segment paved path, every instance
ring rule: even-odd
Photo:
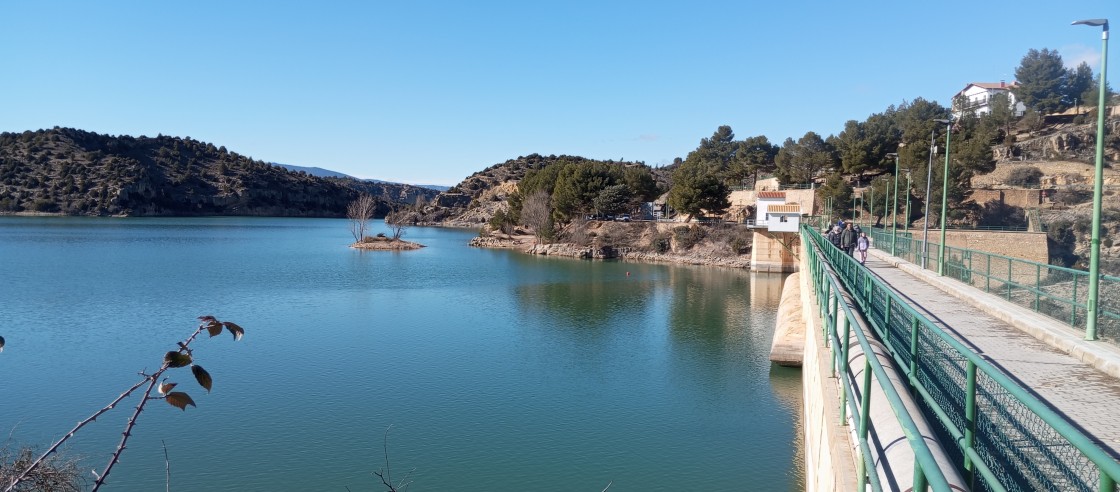
[[[1000,309],[1013,304],[951,279],[936,279],[936,273],[924,271],[878,250],[873,250],[865,266],[904,296],[911,299],[927,317],[979,353],[1076,425],[1115,457],[1120,456],[1120,380],[1102,372],[1066,353],[985,312],[992,307]],[[926,277],[934,277],[933,281],[988,305],[986,310],[976,306],[977,302],[965,302],[928,282]],[[1048,318],[1032,313],[1039,318],[1038,323],[1045,323]],[[1120,351],[1113,351],[1119,358]]]

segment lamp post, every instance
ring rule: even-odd
[[[904,227],[904,232],[908,232],[908,227],[910,219],[910,201],[911,179],[911,171],[909,168],[907,171],[907,188],[906,197],[905,214],[903,223]]]
[[[1072,25],[1102,26],[1102,58],[1099,80],[1098,120],[1097,125],[1093,205],[1092,228],[1089,273],[1088,297],[1087,301],[1086,340],[1095,340],[1097,332],[1100,247],[1100,231],[1101,221],[1103,169],[1103,149],[1106,97],[1106,77],[1108,34],[1108,19],[1090,19],[1072,22]]]
[[[870,191],[869,214],[869,228],[874,229],[874,225],[875,221],[874,216],[874,203],[875,205],[874,196],[874,191],[873,182],[871,182],[869,186]]]
[[[886,157],[893,157],[895,161],[894,182],[894,197],[892,209],[892,230],[891,253],[892,257],[896,255],[897,235],[897,212],[898,204],[897,205],[898,188],[899,157],[898,153],[888,153]]]
[[[886,231],[886,225],[885,221],[888,213],[890,194],[891,194],[891,183],[888,179],[885,183],[884,198],[884,205],[882,214],[884,223],[884,234]]]
[[[938,275],[943,277],[944,273],[946,230],[947,200],[947,187],[950,155],[951,119],[936,119],[932,121],[945,124],[947,128],[946,141],[946,151],[943,175],[942,198],[940,221],[940,242],[938,252]]]
[[[858,198],[859,198],[859,223],[863,223],[865,221],[864,204],[864,199],[861,193]]]
[[[929,162],[927,166],[927,185],[924,200],[923,230],[922,251],[922,267],[924,270],[927,266],[928,252],[928,219],[932,174],[932,167],[933,157],[936,152],[935,140],[936,128],[931,130],[931,142]]]

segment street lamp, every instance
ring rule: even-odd
[[[946,232],[947,194],[948,173],[949,169],[951,129],[952,119],[934,119],[933,121],[947,125],[946,144],[946,152],[944,169],[943,174],[942,199],[940,222],[940,241],[938,253],[938,275],[943,277],[944,271]]]
[[[927,166],[927,185],[924,197],[923,228],[922,253],[922,268],[926,270],[928,255],[928,220],[932,174],[932,167],[933,157],[936,152],[935,138],[936,128],[931,130],[931,142],[929,162]]]
[[[910,220],[910,201],[911,193],[910,195],[911,185],[911,171],[909,168],[907,171],[907,190],[906,197],[905,214],[903,222],[904,228],[904,232],[908,232],[908,227]]]
[[[870,191],[869,212],[869,228],[874,229],[875,220],[874,215],[874,203],[875,205],[874,196],[874,191],[873,182],[874,181],[870,182],[868,187]]]
[[[897,236],[897,206],[899,162],[899,157],[898,153],[887,153],[886,157],[893,157],[895,161],[894,182],[894,197],[892,209],[892,230],[891,253],[892,257],[896,255]]]
[[[1103,149],[1106,97],[1106,79],[1108,32],[1108,19],[1089,19],[1072,22],[1072,25],[1102,26],[1102,46],[1101,67],[1099,79],[1099,89],[1098,116],[1096,142],[1095,169],[1091,244],[1090,257],[1086,329],[1085,340],[1095,340],[1097,331],[1100,247],[1100,233],[1101,221],[1103,169]]]
[[[891,184],[890,180],[886,180],[885,184],[884,197],[883,218],[884,224],[883,226],[884,230],[884,234],[886,231],[886,226],[885,221],[887,217],[889,205],[889,201],[891,192]]]

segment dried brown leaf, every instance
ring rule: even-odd
[[[212,388],[212,378],[208,372],[200,366],[196,365],[192,365],[191,370],[199,384],[209,392]]]
[[[160,394],[166,394],[170,392],[178,384],[176,383],[165,382],[160,384],[158,390]]]
[[[192,362],[191,356],[187,354],[175,351],[170,351],[165,354],[164,360],[170,368],[184,367],[188,365]]]
[[[171,392],[165,396],[165,400],[170,404],[185,411],[186,405],[197,406],[193,400],[187,393],[181,392]]]
[[[238,325],[232,322],[221,322],[230,332],[234,336],[235,340],[239,340],[243,337],[244,333],[244,329]]]

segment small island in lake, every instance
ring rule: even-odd
[[[362,241],[351,244],[351,248],[371,250],[389,250],[393,251],[414,250],[425,247],[425,245],[418,243],[395,238],[388,237],[382,234],[373,237],[369,236],[364,237]]]

